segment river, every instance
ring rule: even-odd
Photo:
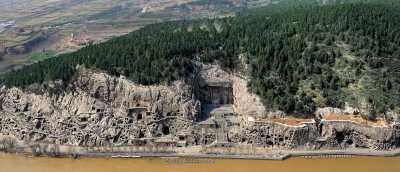
[[[166,159],[160,158],[145,158],[129,159],[107,158],[83,158],[76,160],[69,158],[49,158],[45,157],[35,158],[31,158],[19,155],[0,154],[0,171],[3,172],[89,172],[135,172],[137,171],[144,172],[210,172],[214,171],[221,172],[265,172],[269,171],[280,172],[313,172],[311,171],[321,172],[400,172],[400,157],[392,157],[388,158],[382,157],[363,157],[341,158],[326,158],[318,159],[292,158],[282,161],[260,160],[242,160],[220,159],[197,159],[179,158],[175,159],[171,158]]]

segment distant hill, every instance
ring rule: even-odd
[[[237,12],[246,8],[245,3],[235,0],[152,0],[53,0],[49,1],[39,0],[0,0],[0,52],[0,72],[8,71],[11,68],[18,67],[31,62],[31,56],[37,56],[39,53],[44,59],[49,52],[63,53],[77,50],[90,42],[101,42],[109,39],[115,36],[123,35],[149,24],[167,21],[178,20],[189,20],[201,18],[214,18],[228,16],[233,16]],[[6,28],[1,25],[10,22],[14,24]]]

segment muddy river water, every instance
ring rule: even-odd
[[[83,158],[76,160],[69,158],[48,158],[44,157],[38,158],[31,158],[19,155],[10,155],[0,154],[0,172],[92,172],[175,172],[209,172],[213,171],[222,172],[265,172],[269,171],[280,172],[348,172],[400,172],[400,157],[389,158],[379,157],[363,157],[341,158],[327,158],[317,159],[293,158],[283,161],[259,160],[241,160],[219,159],[195,159],[181,158],[177,159],[171,158],[138,158],[134,159],[108,158]]]

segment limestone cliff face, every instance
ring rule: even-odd
[[[232,76],[233,85],[234,105],[235,112],[236,112],[243,115],[249,115],[262,116],[267,113],[265,108],[261,101],[260,97],[251,93],[248,89],[247,86],[247,80],[238,76]]]
[[[102,73],[96,73],[86,70],[81,70],[76,78],[68,84],[68,91],[60,94],[51,94],[47,93],[40,95],[29,93],[17,88],[1,88],[0,93],[1,110],[0,115],[0,133],[17,136],[22,140],[48,142],[61,144],[88,145],[125,144],[137,142],[145,142],[144,138],[159,137],[166,135],[175,135],[191,126],[199,110],[200,105],[198,101],[192,99],[191,88],[180,80],[168,86],[145,86],[137,85],[123,78],[112,77]]]
[[[399,124],[389,127],[380,127],[363,125],[347,121],[323,121],[318,125],[314,122],[293,126],[286,125],[278,122],[256,122],[243,128],[238,132],[231,136],[233,138],[232,142],[243,143],[248,143],[265,146],[275,146],[292,149],[290,148],[319,149],[335,149],[358,148],[365,148],[377,150],[386,150],[396,148],[400,146],[400,126]]]
[[[247,90],[247,84],[245,79],[223,71],[215,66],[204,66],[198,76],[194,77],[188,81],[178,81],[165,85],[144,86],[136,84],[123,77],[114,77],[100,72],[96,72],[84,69],[79,69],[75,77],[67,83],[55,82],[48,85],[56,90],[62,85],[62,91],[49,91],[39,94],[17,88],[8,88],[4,87],[0,89],[0,135],[13,136],[27,143],[51,143],[67,145],[99,146],[110,145],[160,145],[184,146],[205,145],[209,146],[251,144],[259,146],[270,146],[294,149],[298,148],[313,149],[329,148],[340,149],[359,147],[373,149],[390,149],[400,147],[400,123],[376,125],[348,120],[333,119],[328,116],[332,113],[353,113],[357,110],[349,108],[344,110],[328,108],[318,110],[315,119],[302,120],[298,119],[291,119],[282,115],[267,115],[275,112],[267,112],[260,99]],[[340,116],[344,119],[349,116]]]
[[[321,146],[336,147],[344,148],[349,147],[360,147],[373,149],[378,150],[384,150],[394,148],[399,146],[400,137],[400,133],[399,126],[386,127],[368,126],[346,121],[323,121],[320,126],[320,136],[319,141]]]

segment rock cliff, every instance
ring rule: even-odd
[[[29,93],[18,88],[1,88],[0,93],[1,110],[0,115],[0,131],[4,134],[17,136],[20,140],[47,142],[61,144],[84,145],[131,144],[138,142],[146,142],[146,138],[154,138],[172,134],[176,135],[192,125],[199,110],[200,104],[192,96],[190,87],[184,83],[179,81],[173,83],[169,86],[143,86],[134,84],[126,79],[112,77],[102,73],[96,73],[86,70],[82,70],[75,79],[70,82],[66,92],[52,94],[48,93],[40,94]]]
[[[80,68],[74,78],[67,83],[55,82],[47,84],[54,91],[36,92],[29,89],[11,88],[2,87],[0,91],[0,135],[13,136],[27,143],[50,143],[66,145],[92,146],[119,145],[146,145],[189,146],[201,145],[216,146],[231,146],[249,144],[265,147],[269,146],[290,149],[318,149],[327,148],[342,149],[359,147],[373,149],[392,149],[400,146],[400,124],[395,122],[390,124],[373,125],[355,120],[338,118],[333,119],[330,113],[339,113],[348,114],[351,110],[341,111],[337,109],[322,109],[318,111],[314,119],[293,119],[280,113],[266,111],[258,97],[250,93],[247,89],[246,79],[223,71],[213,66],[203,66],[199,75],[187,81],[177,81],[168,84],[148,86],[138,85],[123,77],[115,77],[102,73]]]

